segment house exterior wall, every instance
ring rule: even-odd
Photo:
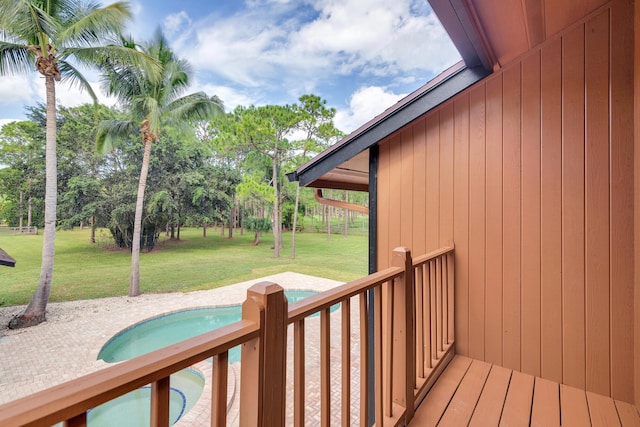
[[[634,74],[634,121],[635,125],[634,142],[634,170],[640,171],[640,74],[637,70],[640,70],[640,2],[635,1],[634,26],[634,70],[636,70]],[[634,255],[635,265],[634,295],[635,321],[634,345],[635,351],[635,372],[634,372],[636,404],[640,404],[640,226],[636,225],[634,229],[635,251]],[[636,173],[634,177],[634,206],[640,206],[640,173]],[[635,224],[640,224],[640,209],[635,209],[634,216]]]
[[[389,267],[392,248],[407,245],[416,256],[455,241],[456,251],[456,353],[631,402],[634,401],[634,141],[633,1],[616,0],[416,121],[379,143],[378,176],[378,269]]]

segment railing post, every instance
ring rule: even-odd
[[[243,319],[259,322],[261,329],[260,338],[243,344],[242,350],[240,426],[280,426],[285,424],[286,372],[286,332],[288,313],[287,301],[282,287],[276,284],[268,282],[262,282],[252,286],[247,292],[247,298],[242,307],[242,313]]]
[[[392,392],[393,402],[405,408],[405,423],[409,423],[414,414],[414,402],[415,374],[416,370],[415,363],[415,345],[414,338],[415,334],[414,305],[415,297],[413,266],[411,253],[408,248],[400,247],[393,250],[393,266],[402,268],[404,272],[401,279],[396,279],[393,288],[394,297],[393,324],[393,368],[394,372],[393,377]]]
[[[154,427],[168,427],[170,423],[170,415],[169,411],[170,401],[170,377],[167,376],[151,384],[151,404],[150,425]]]

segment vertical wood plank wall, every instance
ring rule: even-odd
[[[634,256],[635,266],[634,271],[635,275],[634,286],[634,323],[636,326],[634,329],[634,340],[635,366],[634,376],[635,388],[636,404],[640,404],[640,326],[640,283],[640,242],[640,226],[634,226]],[[640,72],[634,72],[634,134],[633,138],[634,144],[634,170],[640,170]],[[635,1],[633,17],[634,23],[634,70],[640,70],[640,2]],[[634,206],[640,206],[640,173],[634,174]],[[634,209],[634,224],[640,224],[640,209]]]
[[[392,248],[402,245],[412,248],[416,256],[454,241],[456,246],[456,353],[632,402],[634,398],[634,225],[633,56],[633,2],[617,1],[579,25],[574,26],[381,142],[378,179],[378,268],[389,267]]]

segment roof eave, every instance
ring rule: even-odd
[[[375,145],[385,138],[449,99],[470,86],[487,76],[490,72],[480,64],[472,67],[462,67],[427,90],[420,89],[403,100],[399,101],[399,107],[391,107],[386,114],[382,114],[344,139],[317,156],[294,172],[287,175],[290,180],[298,180],[301,186],[308,186],[328,172],[365,150]],[[415,93],[419,93],[416,97]]]

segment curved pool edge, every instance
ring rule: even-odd
[[[172,426],[176,427],[191,427],[197,425],[210,425],[211,413],[212,379],[213,364],[202,361],[192,365],[192,368],[197,368],[201,373],[205,380],[203,389],[199,399],[189,411]],[[228,424],[237,418],[238,407],[239,377],[238,373],[239,363],[229,364],[228,374],[227,403],[227,413]],[[236,416],[233,416],[235,407]]]
[[[213,365],[205,360],[192,365],[191,368],[199,372],[204,380],[204,385],[200,395],[195,403],[174,425],[179,426],[204,425],[209,424],[211,415],[212,375]],[[202,305],[185,306],[148,317],[131,324],[115,333],[108,339],[104,343],[97,351],[93,351],[94,361],[102,368],[118,362],[108,362],[98,358],[104,348],[111,342],[116,339],[122,334],[141,326],[153,320],[187,311],[194,311],[218,308],[241,307],[241,304],[209,304]],[[239,390],[239,362],[230,362],[228,373],[227,408],[228,412],[228,421],[232,423],[238,421],[239,413],[239,407],[237,399]],[[285,291],[296,291],[318,293],[323,291],[296,286],[297,287],[286,288]]]

